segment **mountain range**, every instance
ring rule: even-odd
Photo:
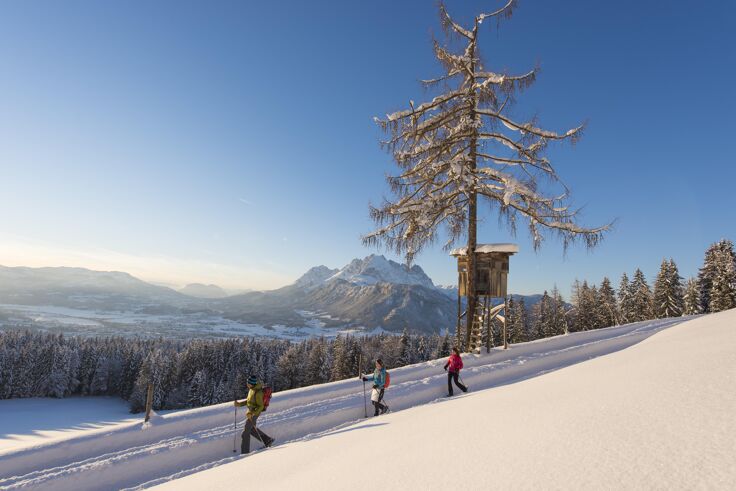
[[[292,284],[275,290],[249,292],[231,296],[215,285],[190,284],[178,291],[165,287],[152,285],[123,272],[106,272],[64,267],[56,268],[0,267],[0,304],[15,306],[53,306],[98,312],[129,312],[136,315],[189,315],[217,317],[246,325],[258,325],[269,329],[280,326],[317,326],[324,329],[386,330],[396,332],[405,329],[428,333],[442,332],[447,329],[453,330],[456,322],[457,292],[456,287],[437,287],[418,265],[408,268],[381,255],[371,255],[361,259],[355,259],[342,268],[334,269],[322,265],[311,268]]]

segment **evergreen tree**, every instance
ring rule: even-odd
[[[108,381],[110,364],[107,358],[103,355],[97,358],[97,360],[94,372],[89,388],[89,393],[93,395],[105,395],[108,390]]]
[[[587,302],[590,310],[590,329],[598,329],[603,327],[603,316],[600,296],[596,285],[592,285],[589,290]]]
[[[653,297],[654,313],[657,318],[661,318],[681,316],[683,311],[683,297],[681,279],[676,265],[672,259],[668,260],[663,260],[655,282]]]
[[[509,339],[509,343],[514,344],[524,342],[526,339],[526,333],[523,324],[523,319],[518,304],[514,301],[513,296],[509,296],[507,303],[507,311],[505,312],[508,332],[507,332]]]
[[[314,343],[312,348],[309,353],[305,378],[306,385],[312,385],[324,383],[330,380],[330,368],[329,361],[325,347],[324,339],[321,339]]]
[[[620,324],[618,320],[620,316],[616,300],[616,294],[608,278],[604,276],[599,291],[599,297],[600,315],[601,327],[608,327]]]
[[[683,311],[684,315],[693,315],[701,313],[700,302],[700,289],[696,278],[689,278],[686,284],[683,300]]]
[[[567,333],[566,309],[564,300],[561,295],[556,285],[553,288],[551,298],[551,308],[550,331],[550,335],[553,336]]]
[[[520,328],[523,332],[522,337],[523,341],[528,341],[534,339],[534,334],[532,331],[532,327],[529,318],[529,312],[526,305],[525,299],[521,296],[518,301],[516,310],[518,311],[519,323]]]
[[[703,267],[699,270],[698,283],[700,287],[700,306],[703,312],[714,312],[735,307],[736,303],[733,299],[736,294],[736,278],[734,274],[736,267],[736,257],[733,244],[730,240],[723,239],[710,246],[706,252]],[[711,305],[714,292],[718,297],[715,308]]]
[[[595,294],[588,285],[587,281],[583,281],[581,286],[577,280],[573,286],[574,298],[573,296],[574,303],[573,304],[575,308],[572,326],[574,331],[584,331],[596,328],[596,317]]]
[[[213,404],[214,400],[214,394],[213,387],[205,369],[199,369],[195,374],[190,383],[188,394],[188,402],[190,407],[200,407]],[[142,404],[146,404],[144,400]]]
[[[635,322],[653,319],[654,317],[652,294],[651,290],[642,271],[637,268],[630,286],[631,296],[631,309],[632,309],[630,322]]]
[[[450,344],[450,340],[449,331],[446,330],[444,335],[439,346],[438,347],[435,358],[440,359],[449,356],[451,347]]]
[[[544,338],[552,335],[553,330],[552,325],[552,307],[551,300],[546,290],[545,290],[541,299],[534,307],[534,326],[535,338],[538,339]]]
[[[631,286],[627,274],[624,272],[621,279],[618,292],[618,308],[621,318],[621,324],[633,322],[632,319],[634,315],[633,310],[631,291]]]
[[[399,345],[400,350],[398,355],[397,362],[397,366],[406,366],[412,362],[409,346],[409,336],[407,328],[404,329],[400,338]]]
[[[286,390],[298,387],[302,385],[305,368],[303,364],[303,356],[298,345],[292,345],[289,349],[279,357],[276,366],[276,374],[274,386],[275,391]]]
[[[717,274],[713,280],[710,296],[710,303],[709,307],[711,312],[718,312],[730,309],[736,307],[736,266],[733,256],[733,250],[730,255],[727,251],[720,251],[718,256],[718,269]]]

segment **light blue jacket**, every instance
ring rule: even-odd
[[[384,388],[386,379],[386,368],[379,368],[381,369],[376,368],[373,375],[366,376],[366,380],[372,380],[376,386],[380,389]]]

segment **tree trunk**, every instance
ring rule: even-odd
[[[477,300],[476,289],[476,261],[475,252],[477,244],[477,193],[474,186],[470,194],[468,217],[468,239],[467,248],[468,266],[467,305],[465,350],[470,351],[470,345],[472,326],[475,319],[475,312]],[[476,116],[475,109],[477,102],[474,86],[475,81],[474,76],[466,76],[466,81],[472,102],[473,111],[471,113],[471,118],[473,122]],[[474,176],[477,165],[477,139],[475,136],[471,139],[469,153],[470,161],[470,169]],[[471,53],[471,73],[475,74],[475,39],[473,39]],[[477,23],[472,34],[477,34]],[[474,133],[478,133],[476,128]]]

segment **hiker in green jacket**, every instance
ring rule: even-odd
[[[255,376],[250,376],[247,381],[247,386],[249,389],[246,400],[242,402],[235,400],[234,403],[236,407],[246,406],[248,410],[246,414],[246,421],[244,429],[241,436],[241,454],[247,454],[250,450],[250,439],[251,435],[261,441],[266,447],[270,447],[273,443],[274,439],[270,437],[256,427],[256,423],[259,416],[264,409],[263,385],[259,382]]]

